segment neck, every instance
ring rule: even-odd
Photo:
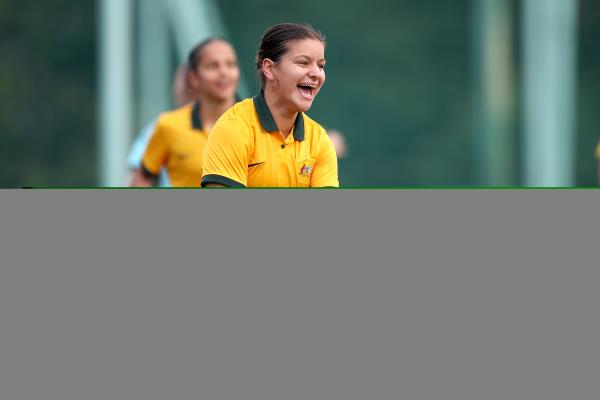
[[[220,116],[228,109],[235,104],[235,99],[231,99],[224,101],[218,101],[213,99],[205,98],[199,98],[198,101],[200,101],[200,116],[202,123],[202,127],[204,131],[208,133],[212,128]]]
[[[269,109],[278,128],[283,134],[285,139],[289,135],[294,126],[298,113],[297,111],[292,111],[289,109],[289,105],[285,104],[268,86],[264,91],[265,100]]]

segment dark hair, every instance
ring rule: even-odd
[[[229,41],[221,37],[215,36],[206,39],[196,45],[190,52],[188,56],[188,60],[187,62],[189,71],[195,71],[200,63],[202,53],[205,47],[209,44],[213,42],[217,42],[218,41],[230,44]]]
[[[326,45],[326,39],[324,34],[314,28],[310,24],[304,23],[283,23],[270,27],[264,34],[261,40],[260,46],[256,58],[256,65],[257,73],[260,77],[261,81],[261,85],[264,89],[265,82],[265,78],[262,72],[262,64],[264,59],[269,59],[277,64],[288,49],[288,43],[295,40],[308,39],[312,39],[317,40]]]

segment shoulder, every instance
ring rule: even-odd
[[[254,123],[254,109],[252,99],[247,99],[237,103],[225,112],[217,121],[213,130],[231,130],[238,131],[241,129],[250,131]]]
[[[226,121],[235,121],[248,124],[252,122],[252,118],[254,113],[254,107],[252,99],[248,98],[239,102],[235,104],[230,108],[219,118],[217,122]]]
[[[303,113],[304,119],[305,139],[308,139],[313,145],[317,145],[319,147],[329,144],[330,141],[325,128],[318,123],[307,115]]]
[[[158,119],[157,123],[157,127],[161,127],[179,126],[183,123],[188,123],[190,120],[193,107],[193,102],[174,110],[161,113]]]
[[[320,137],[324,134],[326,137],[326,132],[325,128],[320,125],[320,124],[310,117],[307,114],[303,113],[305,131],[317,136]]]

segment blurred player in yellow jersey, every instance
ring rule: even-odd
[[[187,78],[195,100],[176,110],[162,114],[157,122],[139,167],[136,171],[131,186],[151,186],[156,185],[161,168],[166,169],[170,183],[175,187],[199,187],[202,175],[202,155],[208,134],[219,117],[235,103],[240,74],[235,51],[230,43],[220,38],[210,38],[197,45],[189,54]]]
[[[127,160],[127,165],[130,175],[126,181],[131,184],[133,176],[138,168],[140,168],[143,157],[149,141],[156,127],[157,117],[141,130],[135,138],[131,145]],[[195,96],[192,92],[187,77],[188,68],[186,63],[179,65],[176,71],[173,79],[172,96],[175,108],[179,108],[194,100]],[[166,170],[162,167],[160,175],[158,186],[165,187],[171,187]]]

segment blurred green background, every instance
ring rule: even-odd
[[[481,134],[481,111],[478,79],[476,5],[474,0],[398,0],[376,1],[309,0],[288,3],[272,0],[225,0],[217,2],[228,35],[237,49],[242,73],[252,93],[257,89],[254,68],[254,58],[260,37],[268,26],[284,21],[309,22],[327,35],[327,82],[309,114],[328,128],[339,129],[346,137],[350,155],[339,161],[342,186],[484,186],[492,183],[482,178],[479,138]],[[43,186],[94,186],[99,184],[98,149],[98,6],[95,0],[36,2],[29,0],[0,0],[0,187]],[[598,138],[600,91],[600,58],[596,41],[600,34],[600,1],[580,0],[577,16],[575,130],[575,184],[580,187],[596,185],[596,166],[594,151]],[[509,145],[508,185],[523,185],[522,132],[523,73],[521,65],[520,46],[522,36],[520,0],[507,0],[510,20],[510,98],[505,131]],[[129,140],[147,123],[136,116]],[[174,55],[173,70],[178,62]]]

